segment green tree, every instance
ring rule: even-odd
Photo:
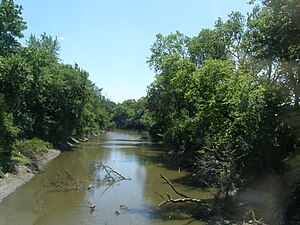
[[[150,49],[152,53],[150,57],[148,58],[147,62],[152,69],[157,73],[161,71],[161,66],[163,62],[165,57],[169,56],[176,55],[181,59],[183,59],[189,56],[188,45],[190,40],[191,39],[186,36],[178,31],[177,32],[173,34],[173,33],[164,37],[162,34],[157,34],[155,43],[152,45]]]
[[[281,81],[286,81],[293,92],[295,108],[299,109],[300,85],[300,46],[299,42],[300,36],[300,19],[299,17],[300,5],[299,1],[295,0],[281,1],[283,0],[273,0],[265,3],[261,8],[255,6],[252,18],[249,22],[253,45],[252,51],[255,51],[258,58],[262,59],[266,59],[270,62],[278,61],[280,65],[280,70],[276,71],[284,79]],[[270,72],[272,66],[269,62]]]
[[[80,121],[76,129],[76,136],[87,136],[91,134],[99,132],[101,130],[105,129],[109,122],[109,117],[106,107],[110,107],[106,105],[109,103],[102,94],[102,89],[99,88],[94,84],[90,81],[87,81],[86,89],[86,93],[83,109],[81,115]]]
[[[2,93],[4,99],[3,99],[9,111],[13,114],[14,122],[17,126],[21,127],[24,132],[32,130],[33,120],[32,122],[33,116],[29,109],[29,104],[28,99],[32,98],[30,96],[33,79],[31,72],[30,66],[25,58],[18,54],[12,54],[2,59],[0,66],[0,93]],[[23,131],[19,134],[23,136]]]
[[[191,61],[197,65],[197,67],[202,67],[206,60],[211,59],[215,59],[224,60],[228,59],[228,54],[226,50],[226,43],[222,34],[219,29],[202,29],[198,35],[198,36],[192,38],[188,48],[191,56]]]
[[[143,116],[145,112],[145,108],[146,100],[145,98],[142,98],[137,101],[133,99],[130,99],[125,101],[120,104],[116,105],[113,109],[112,114],[112,120],[115,123],[117,128],[130,129],[144,129],[145,127],[145,121],[143,120]]]
[[[3,155],[7,156],[11,156],[12,146],[14,142],[17,138],[19,132],[19,128],[14,125],[12,113],[8,112],[7,111],[5,102],[2,94],[0,94],[0,103],[1,107],[0,112],[0,159]]]
[[[22,6],[15,4],[13,0],[2,0],[0,6],[0,55],[3,56],[13,52],[20,45],[17,39],[23,37],[23,35],[22,31],[26,29],[26,22],[23,21],[22,14]]]
[[[55,62],[58,62],[59,60],[60,43],[59,42],[57,39],[58,38],[54,38],[50,35],[46,35],[48,34],[44,33],[39,37],[41,38],[36,38],[36,36],[31,34],[27,42],[29,49],[43,51],[47,52],[48,55],[52,57]]]

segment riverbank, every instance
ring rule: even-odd
[[[14,192],[17,188],[21,186],[30,180],[34,175],[38,173],[38,171],[31,166],[29,166],[21,165],[16,168],[16,172],[14,173],[6,173],[4,177],[5,178],[0,179],[0,202],[6,197],[10,194]],[[37,158],[36,163],[41,166],[45,165],[48,162],[56,157],[60,154],[60,151],[55,149],[49,149],[46,153],[41,155]]]

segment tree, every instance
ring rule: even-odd
[[[137,101],[133,99],[130,99],[125,101],[120,104],[116,105],[113,109],[112,114],[112,119],[116,125],[117,128],[130,129],[144,129],[145,127],[145,121],[143,120],[143,116],[145,112],[145,100],[146,99],[142,98]]]
[[[22,135],[31,131],[33,126],[34,118],[32,112],[29,108],[30,104],[30,99],[32,99],[31,91],[33,80],[33,76],[31,72],[31,68],[27,60],[20,54],[11,54],[2,59],[0,66],[0,93],[2,93],[4,103],[9,111],[13,116],[13,121],[16,126],[22,127],[22,131],[18,134]]]
[[[0,93],[0,103],[1,107],[0,112],[0,157],[1,159],[4,155],[6,157],[10,157],[11,156],[12,146],[14,142],[17,138],[20,129],[14,125],[13,121],[13,117],[12,113],[8,112],[3,96],[4,95]],[[0,158],[0,162],[1,164],[1,160]]]
[[[55,39],[50,35],[45,34],[47,33],[43,33],[40,37],[40,39],[36,38],[35,35],[30,35],[30,36],[27,42],[29,49],[43,51],[47,52],[49,56],[52,56],[54,61],[57,62],[59,61],[59,58],[60,44],[56,37]]]
[[[273,61],[278,59],[281,68],[278,72],[283,75],[284,78],[293,92],[294,102],[294,107],[299,109],[300,85],[300,45],[299,41],[300,37],[300,16],[299,18],[300,4],[298,0],[290,0],[286,1],[280,0],[274,0],[270,1],[267,1],[262,8],[254,7],[253,17],[249,23],[253,42],[253,46],[252,51],[256,52],[258,58]]]
[[[191,61],[197,65],[197,67],[202,67],[206,60],[211,59],[215,59],[224,60],[228,59],[228,54],[226,50],[226,43],[223,36],[222,31],[221,33],[219,29],[202,29],[198,35],[198,36],[192,38],[188,48],[191,56]]]
[[[187,58],[189,54],[188,49],[188,45],[190,40],[191,39],[186,36],[178,31],[177,32],[173,34],[173,33],[164,37],[162,34],[157,34],[155,43],[152,45],[150,49],[152,53],[150,57],[148,58],[147,62],[152,69],[157,73],[161,71],[161,66],[163,62],[165,57],[173,55],[176,55],[181,59]]]
[[[150,67],[154,67],[157,74],[153,83],[148,87],[147,98],[147,123],[151,134],[160,138],[168,147],[168,152],[177,158],[178,162],[193,165],[197,160],[202,158],[202,149],[204,152],[204,158],[217,159],[215,154],[210,155],[212,149],[225,157],[225,162],[219,175],[224,173],[228,165],[246,173],[273,170],[287,152],[284,147],[283,138],[290,139],[287,126],[275,117],[279,112],[279,107],[286,103],[288,92],[276,82],[270,83],[258,76],[257,68],[247,65],[254,60],[253,54],[249,53],[250,33],[246,30],[244,17],[239,13],[233,13],[225,23],[218,19],[214,30],[203,29],[197,37],[181,42],[176,41],[176,46],[173,41],[185,36],[180,33],[178,38],[173,34],[169,37],[160,36],[151,49],[153,54],[148,62]],[[263,68],[262,63],[257,67],[259,72]],[[271,154],[277,160],[270,161]],[[213,170],[220,165],[212,164]]]
[[[20,45],[17,40],[17,38],[21,38],[24,36],[23,35],[22,31],[26,29],[26,22],[24,22],[22,16],[21,18],[22,10],[22,6],[15,4],[13,0],[2,0],[0,6],[0,55],[3,56],[13,52]]]

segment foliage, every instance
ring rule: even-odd
[[[4,173],[9,172],[13,172],[15,169],[16,162],[13,160],[12,159],[12,158],[5,155],[1,154],[0,161],[0,177],[3,177]]]
[[[215,24],[214,29],[203,29],[198,36],[190,38],[178,32],[165,37],[159,34],[156,41],[151,48],[152,55],[148,59],[149,66],[155,70],[156,74],[155,80],[148,88],[146,110],[147,126],[151,134],[156,136],[164,142],[169,152],[176,158],[179,165],[183,164],[193,166],[197,177],[219,187],[225,192],[247,175],[259,176],[267,172],[277,172],[283,168],[282,161],[290,151],[295,151],[295,141],[291,126],[282,119],[285,115],[284,109],[290,104],[292,96],[291,89],[281,74],[284,70],[283,66],[277,66],[279,55],[271,59],[277,59],[270,64],[269,59],[257,57],[262,53],[254,43],[261,43],[255,34],[263,31],[251,26],[259,17],[263,27],[268,25],[266,20],[260,18],[264,11],[270,12],[268,8],[277,1],[261,9],[254,8],[253,12],[246,18],[239,12],[230,13],[228,21],[223,22],[220,18]],[[278,26],[277,31],[272,34],[272,38],[277,38]],[[276,46],[276,51],[280,53],[280,46]],[[286,36],[292,39],[289,33],[285,32]],[[299,71],[293,69],[294,73],[299,75]],[[286,17],[292,16],[288,11]]]
[[[112,120],[115,124],[117,128],[128,129],[144,129],[146,121],[145,122],[143,116],[145,113],[145,98],[142,98],[137,101],[132,99],[133,100],[127,100],[120,104],[118,104],[113,108],[112,113]]]
[[[270,75],[275,72],[277,77],[281,77],[283,83],[284,81],[293,92],[294,104],[295,108],[299,109],[300,85],[299,87],[300,59],[300,46],[299,42],[300,36],[300,16],[299,18],[300,4],[298,0],[290,0],[286,1],[280,0],[273,0],[265,3],[263,7],[260,8],[256,6],[253,11],[252,15],[249,19],[249,28],[252,38],[251,40],[252,50],[255,54],[256,58],[261,59],[265,59],[268,61],[269,73]],[[275,66],[278,70],[273,72]]]
[[[17,42],[17,38],[22,38],[23,36],[22,30],[26,29],[26,22],[24,22],[22,17],[21,16],[22,10],[22,6],[15,4],[13,0],[2,0],[0,6],[0,56],[3,56],[8,54],[14,52],[16,48],[21,45]]]
[[[152,53],[152,55],[148,58],[147,63],[149,64],[150,68],[154,69],[155,72],[160,72],[161,70],[161,65],[163,64],[164,60],[167,56],[177,55],[178,57],[182,59],[186,58],[189,53],[188,52],[188,44],[190,40],[188,37],[178,31],[177,32],[173,34],[173,33],[165,37],[161,34],[157,34],[155,43],[152,45],[150,49]]]
[[[0,110],[0,156],[4,157],[9,156],[12,149],[13,142],[14,142],[20,130],[13,123],[13,115],[10,113],[4,111],[3,109],[5,109],[4,104],[1,98],[2,97],[0,94],[0,102],[2,107]]]
[[[32,138],[34,139],[26,140],[19,140],[15,143],[13,147],[15,154],[25,156],[29,158],[33,158],[36,155],[40,153],[48,151],[46,150],[50,148],[53,146],[49,143],[44,141],[37,138]]]
[[[108,117],[104,107],[106,99],[101,95],[101,89],[98,88],[88,80],[88,73],[80,68],[76,64],[75,66],[60,64],[58,57],[58,52],[59,47],[57,41],[50,36],[43,34],[40,39],[31,36],[28,46],[23,48],[19,52],[6,57],[2,61],[1,68],[1,85],[4,98],[14,117],[14,122],[20,127],[22,127],[20,137],[25,138],[31,138],[38,137],[53,143],[57,143],[67,140],[70,135],[84,136],[104,128]]]
[[[23,155],[31,158],[40,151],[36,149],[45,145],[39,139],[47,141],[56,146],[60,146],[72,136],[85,137],[104,129],[110,121],[110,115],[114,104],[103,96],[100,89],[88,79],[89,74],[75,63],[75,65],[64,65],[59,58],[60,45],[57,39],[44,33],[39,38],[32,34],[27,41],[27,46],[21,46],[17,39],[23,37],[22,31],[27,27],[21,16],[22,7],[14,4],[13,0],[3,0],[0,6],[0,107],[0,153],[2,170],[6,171],[14,167],[12,158],[23,161]],[[12,154],[18,148],[21,155]]]

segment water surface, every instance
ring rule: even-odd
[[[76,225],[89,224],[93,225],[104,224],[110,225],[131,224],[139,225],[144,224],[163,225],[190,224],[194,225],[205,224],[200,221],[192,219],[188,213],[178,213],[170,207],[157,207],[162,200],[156,192],[163,195],[167,192],[173,197],[177,197],[167,184],[159,176],[163,174],[176,184],[177,189],[193,197],[205,197],[205,192],[181,184],[180,179],[186,175],[185,171],[172,170],[165,167],[160,146],[143,139],[139,133],[128,131],[112,131],[104,134],[92,141],[80,144],[79,147],[67,152],[64,152],[45,166],[46,173],[39,174],[12,194],[5,198],[0,205],[0,225]],[[117,182],[112,185],[100,182],[103,177],[103,170],[93,170],[91,166],[101,162],[111,167],[124,176],[130,179]],[[71,189],[63,189],[64,185],[69,185]],[[91,205],[96,205],[94,210],[89,209]],[[89,185],[93,186],[88,190]]]

